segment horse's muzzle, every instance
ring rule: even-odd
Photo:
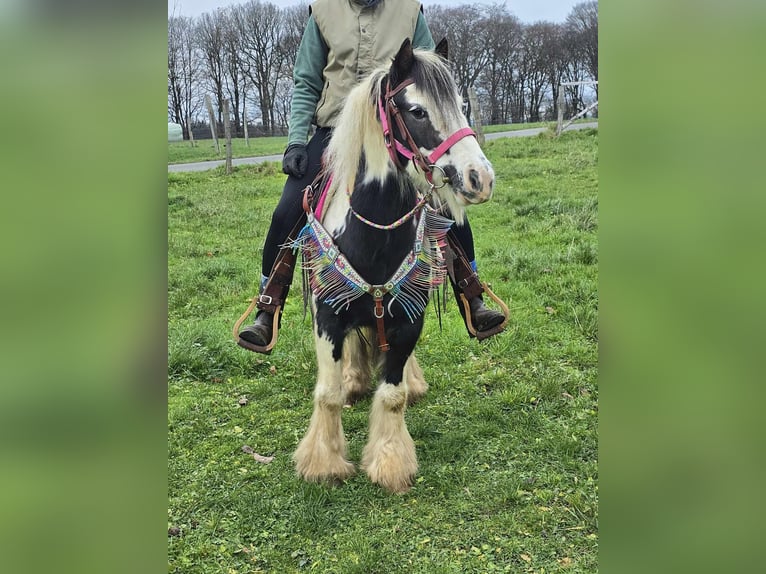
[[[467,203],[475,204],[482,203],[491,199],[493,193],[494,175],[492,168],[487,165],[469,165],[464,170],[462,176],[462,186],[459,190],[460,194]]]

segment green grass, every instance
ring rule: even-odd
[[[540,122],[528,123],[506,124],[500,124],[483,126],[483,133],[495,133],[500,132],[515,131],[533,128],[549,128],[555,131],[556,123],[554,120],[553,122]],[[579,119],[574,121],[573,123],[584,123],[598,121],[592,118],[588,118],[586,119]]]
[[[168,163],[173,164],[225,159],[225,143],[223,139],[219,139],[220,153],[216,151],[213,139],[196,140],[193,148],[189,141],[168,143]],[[244,138],[232,138],[232,158],[239,158],[275,155],[283,153],[287,145],[287,136],[267,137],[249,138],[249,145],[245,144]],[[506,131],[513,131],[538,127],[550,127],[555,130],[555,122],[539,122],[538,123],[508,124],[483,126],[484,133],[492,133]],[[574,123],[594,121],[591,119],[578,120]]]
[[[503,124],[489,125],[482,126],[482,127],[484,133],[493,133],[509,131],[516,131],[526,129],[534,128],[555,126],[555,123],[549,122],[536,122],[532,123]]]
[[[489,572],[597,572],[597,337],[597,130],[585,130],[556,137],[545,136],[494,140],[485,147],[498,175],[492,203],[470,209],[481,275],[509,305],[513,316],[506,332],[481,344],[468,338],[454,303],[450,301],[441,330],[431,307],[417,353],[431,388],[425,399],[407,410],[406,420],[416,445],[420,467],[414,488],[403,496],[388,495],[360,473],[339,487],[303,483],[295,476],[290,457],[309,422],[316,369],[309,319],[303,317],[298,277],[286,310],[278,346],[269,357],[242,351],[231,339],[231,326],[246,306],[260,274],[260,248],[285,177],[274,163],[239,168],[227,179],[222,170],[168,175],[169,247],[169,488],[168,527],[179,528],[179,534],[168,538],[170,572],[484,573]],[[351,460],[358,463],[367,434],[368,398],[342,414]],[[246,444],[275,461],[263,466],[240,450]],[[237,400],[244,395],[250,402],[241,407]]]
[[[193,148],[189,141],[168,143],[168,164],[225,159],[225,139],[219,139],[220,153],[216,151],[213,139],[196,140]],[[249,138],[249,146],[245,144],[245,138],[232,138],[232,157],[237,158],[274,155],[283,153],[287,145],[287,137],[282,135],[277,137],[267,137]]]

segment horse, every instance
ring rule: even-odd
[[[313,413],[308,428],[292,457],[299,476],[308,481],[342,482],[356,471],[349,459],[341,418],[343,406],[370,391],[372,373],[379,370],[379,383],[372,399],[368,441],[363,451],[361,466],[372,482],[395,494],[408,491],[418,470],[415,446],[404,421],[405,407],[421,397],[428,387],[413,352],[423,327],[423,312],[435,287],[445,280],[445,233],[453,221],[463,222],[466,206],[491,199],[495,175],[462,111],[462,98],[446,61],[448,44],[442,39],[434,52],[416,49],[405,39],[390,66],[376,69],[349,92],[323,159],[328,174],[320,212],[308,209],[308,221],[293,245],[301,249],[303,269],[311,290],[310,302],[317,363]],[[448,210],[449,220],[438,212]]]

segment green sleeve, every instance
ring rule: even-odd
[[[314,17],[310,16],[307,23],[296,58],[293,76],[294,85],[291,103],[290,122],[288,136],[288,145],[295,143],[306,144],[309,131],[324,85],[323,72],[327,62],[328,49],[315,22]]]
[[[418,15],[418,19],[413,39],[413,46],[416,48],[420,48],[433,51],[435,48],[435,44],[422,11]]]

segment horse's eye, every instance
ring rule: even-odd
[[[409,111],[413,116],[416,119],[421,120],[426,118],[428,114],[427,113],[424,109],[418,106],[413,106],[413,107],[409,109]]]

